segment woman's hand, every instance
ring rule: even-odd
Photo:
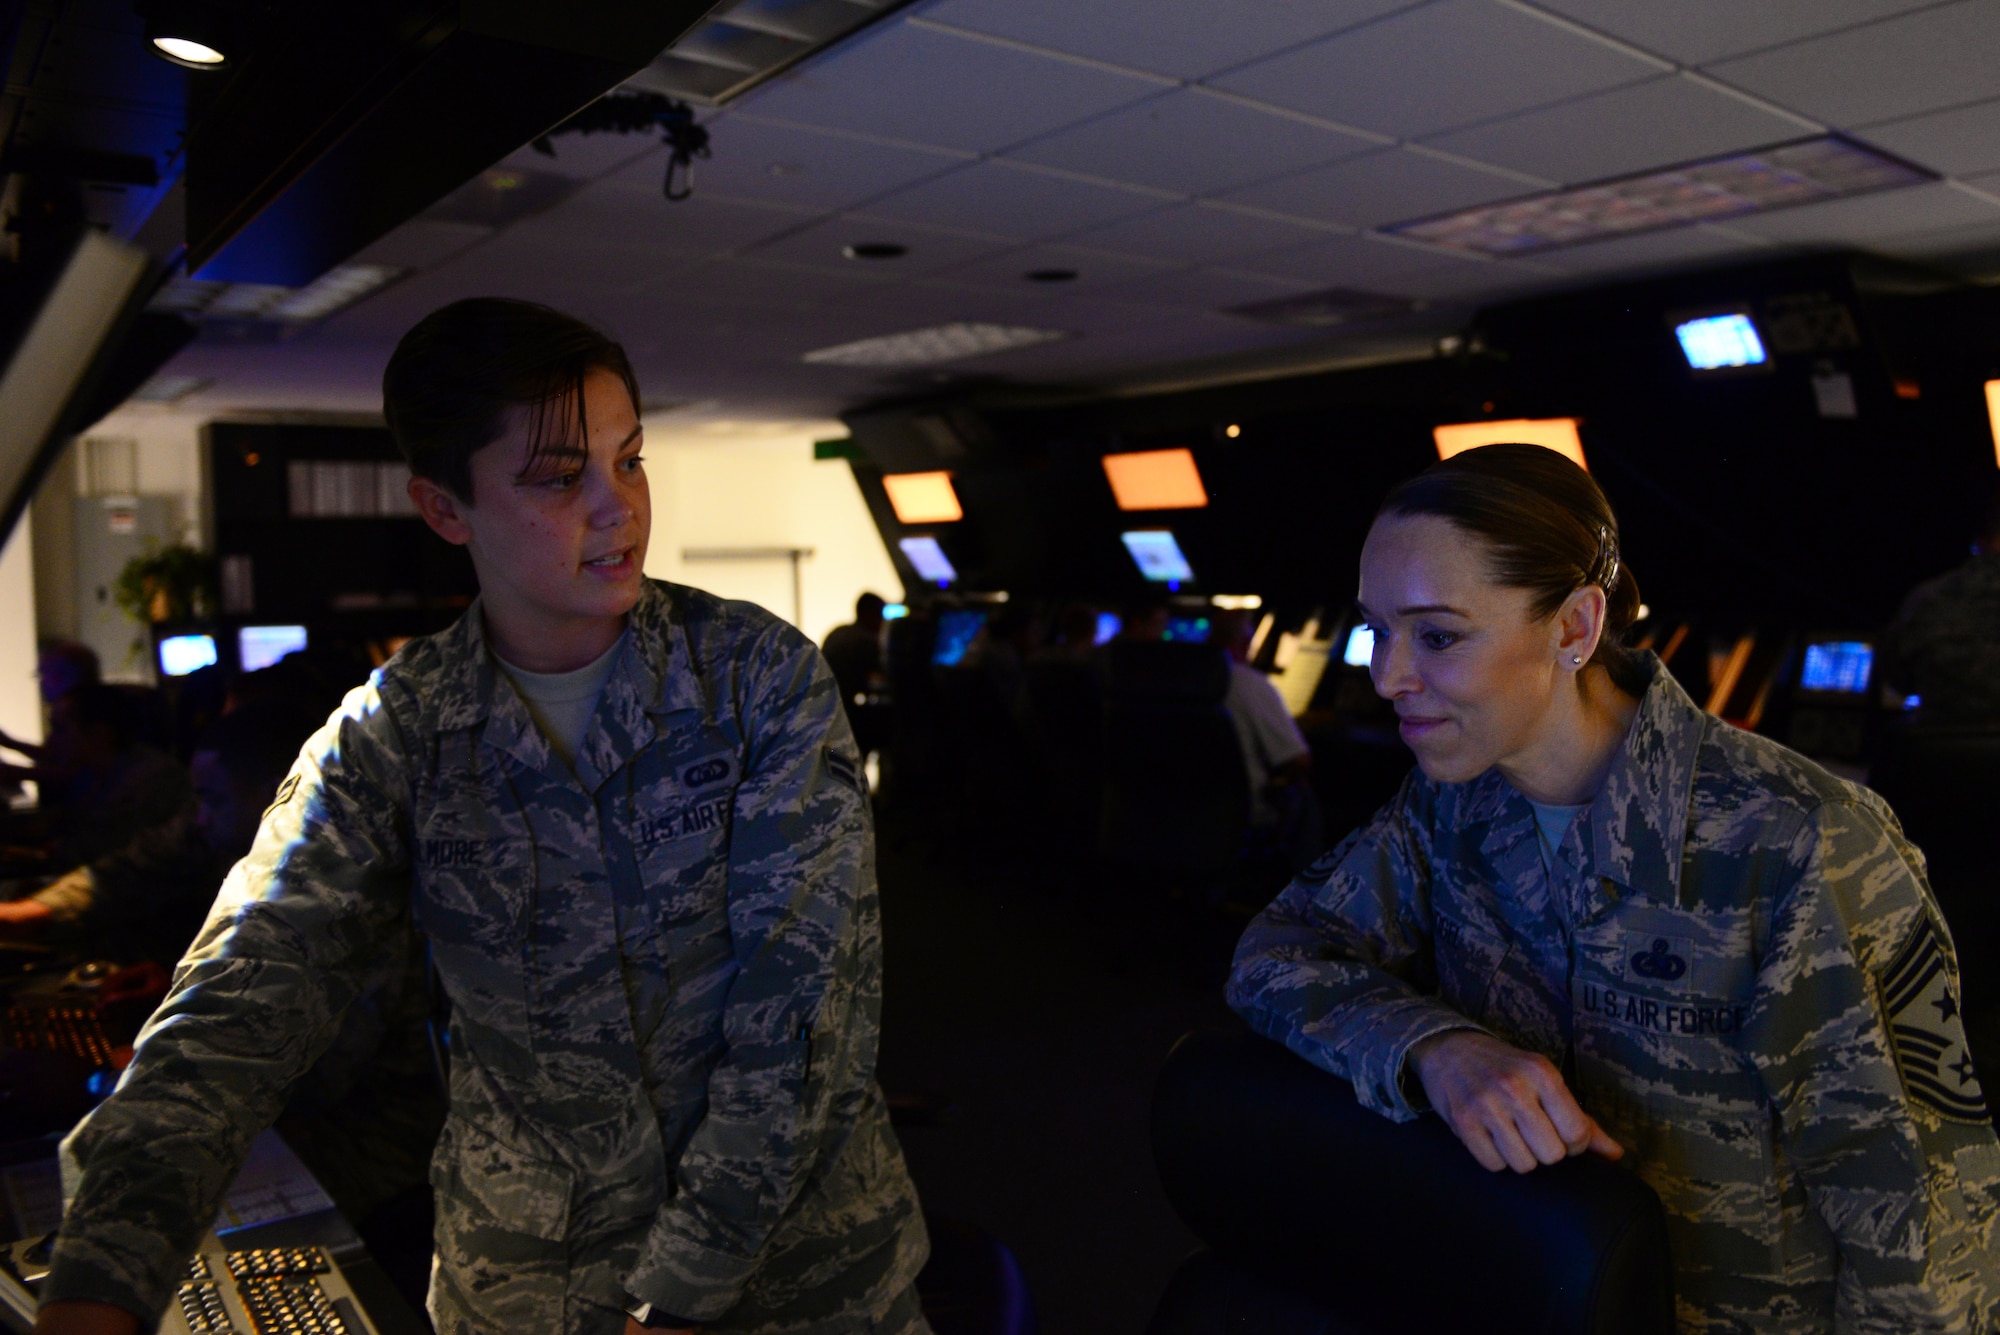
[[[1509,1167],[1520,1174],[1588,1151],[1616,1161],[1625,1152],[1576,1102],[1555,1066],[1544,1057],[1521,1050],[1487,1034],[1458,1029],[1424,1039],[1407,1056],[1432,1105],[1482,1166],[1493,1172]]]
[[[138,1317],[122,1308],[110,1304],[82,1301],[67,1301],[47,1304],[40,1309],[34,1329],[34,1335],[138,1335],[141,1325]]]

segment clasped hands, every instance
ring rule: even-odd
[[[1589,1151],[1615,1161],[1625,1152],[1578,1104],[1555,1065],[1542,1056],[1520,1050],[1491,1035],[1471,1030],[1454,1030],[1424,1038],[1409,1051],[1407,1065],[1421,1083],[1431,1105],[1481,1165],[1492,1172],[1508,1168],[1521,1174]]]

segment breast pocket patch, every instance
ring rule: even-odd
[[[1905,1089],[1912,1101],[1949,1120],[1978,1123],[1988,1120],[1988,1107],[1969,1053],[1958,998],[1951,984],[1944,947],[1933,922],[1926,915],[1880,979],[1882,1000]]]

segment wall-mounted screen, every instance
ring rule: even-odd
[[[244,626],[237,631],[238,660],[241,670],[247,672],[260,670],[276,663],[287,655],[307,648],[308,636],[306,627],[298,625],[266,625],[262,626]]]
[[[1375,632],[1365,624],[1357,624],[1348,634],[1342,654],[1342,662],[1348,666],[1366,668],[1371,666],[1375,640]]]
[[[959,576],[944,553],[936,538],[927,536],[899,538],[899,547],[922,579],[941,585],[945,585],[956,581]]]
[[[1673,327],[1687,364],[1696,371],[1735,369],[1766,364],[1767,355],[1754,323],[1745,312],[1727,312],[1679,320]]]
[[[1192,570],[1171,532],[1164,530],[1125,531],[1121,537],[1143,577],[1151,582],[1175,584],[1191,581],[1194,577]]]
[[[932,662],[940,666],[956,666],[961,664],[974,640],[986,623],[987,612],[974,609],[952,609],[940,613]]]
[[[184,676],[218,662],[217,646],[213,636],[206,634],[183,634],[164,637],[159,641],[157,653],[159,671],[166,676]]]
[[[1804,690],[1859,694],[1867,692],[1872,671],[1873,647],[1864,641],[1820,641],[1806,645],[1799,686]]]
[[[1206,643],[1210,637],[1213,626],[1209,617],[1180,615],[1170,617],[1163,635],[1167,642]]]

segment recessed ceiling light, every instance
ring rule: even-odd
[[[843,248],[843,255],[848,259],[883,260],[899,258],[908,254],[908,247],[897,243],[883,242],[854,243]]]
[[[1075,281],[1079,275],[1077,270],[1062,268],[1048,268],[1029,271],[1022,276],[1028,281],[1042,283],[1062,283]]]
[[[196,70],[211,70],[225,67],[229,63],[227,53],[231,45],[231,17],[206,0],[151,0],[139,8],[145,19],[144,33],[155,54],[173,64]]]
[[[265,284],[228,283],[181,278],[168,282],[149,304],[148,308],[214,319],[300,324],[326,317],[402,276],[404,269],[379,265],[345,265],[334,268],[310,284],[297,289]]]
[[[176,403],[211,386],[212,380],[194,376],[162,374],[153,377],[142,384],[131,396],[133,402],[164,404]]]
[[[953,323],[832,346],[806,353],[802,359],[808,363],[863,367],[889,367],[929,365],[1071,338],[1071,334],[1061,331],[980,323]]]
[[[1907,186],[1935,179],[1932,174],[1849,140],[1829,135],[1561,190],[1384,227],[1387,234],[1490,255],[1514,255]]]

